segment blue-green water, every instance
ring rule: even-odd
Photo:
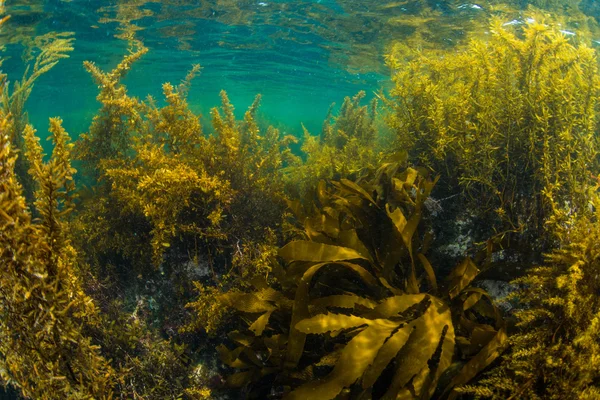
[[[0,33],[0,43],[5,44],[3,70],[13,81],[21,76],[25,64],[21,56],[24,46],[37,35],[52,32],[72,32],[76,39],[74,52],[57,67],[39,79],[27,106],[31,122],[41,131],[47,126],[47,117],[61,115],[73,137],[86,130],[97,107],[95,86],[81,65],[84,60],[94,61],[103,69],[113,68],[126,52],[127,42],[117,37],[130,27],[151,51],[136,65],[125,81],[131,93],[143,98],[149,94],[159,98],[162,82],[179,82],[192,64],[199,63],[204,67],[201,75],[194,83],[189,99],[193,109],[206,115],[209,109],[218,104],[218,92],[224,88],[239,111],[244,110],[258,92],[263,95],[262,112],[270,122],[284,128],[288,133],[301,134],[301,122],[313,133],[317,133],[329,105],[363,89],[370,95],[386,86],[388,73],[384,63],[384,54],[392,42],[406,40],[418,33],[422,41],[449,48],[462,41],[468,29],[498,13],[508,20],[527,8],[527,3],[513,4],[509,11],[496,1],[471,3],[451,1],[337,1],[332,0],[302,1],[104,1],[15,1],[7,0],[4,14],[12,16]],[[590,15],[596,14],[597,2],[581,2],[580,8]]]
[[[288,133],[301,134],[301,122],[313,133],[317,133],[329,105],[364,89],[369,95],[387,85],[387,72],[382,56],[392,41],[405,39],[425,27],[422,39],[444,46],[453,46],[464,38],[466,29],[501,10],[507,19],[526,9],[527,3],[520,3],[509,12],[504,12],[500,2],[412,1],[337,1],[332,0],[274,1],[173,1],[8,1],[5,5],[5,14],[12,16],[0,32],[0,43],[5,43],[3,71],[13,80],[21,76],[24,65],[21,55],[23,45],[37,35],[49,32],[72,32],[76,39],[74,52],[56,68],[39,79],[27,107],[33,124],[41,131],[46,127],[48,117],[60,115],[73,136],[85,131],[97,106],[95,101],[96,87],[81,65],[84,60],[94,61],[103,69],[113,68],[126,51],[126,42],[118,37],[126,27],[135,29],[135,36],[151,50],[133,69],[125,81],[131,93],[143,98],[149,94],[160,98],[161,83],[180,81],[191,64],[198,63],[204,67],[201,77],[194,82],[190,97],[191,108],[206,115],[210,108],[218,104],[218,92],[224,88],[239,111],[243,110],[257,93],[263,94],[262,112],[270,122],[284,128]],[[581,2],[580,8],[590,15],[597,12],[597,1]]]
[[[343,32],[331,32],[331,38],[324,37],[328,27],[322,27],[322,32],[312,32],[312,20],[305,14],[317,7],[320,20],[342,11],[333,4],[314,2],[233,2],[229,5],[212,7],[204,2],[127,2],[122,5],[113,2],[93,1],[52,1],[35,4],[8,1],[5,12],[12,17],[2,29],[3,40],[8,43],[3,54],[5,61],[3,69],[11,81],[21,77],[24,65],[21,55],[23,44],[31,35],[50,32],[73,32],[77,42],[70,58],[61,61],[59,66],[40,78],[27,105],[31,121],[40,132],[46,128],[48,117],[61,115],[65,121],[65,127],[74,136],[86,130],[97,107],[95,99],[97,89],[81,64],[86,60],[93,61],[104,70],[113,68],[126,52],[127,42],[116,37],[124,25],[113,20],[125,17],[127,24],[139,26],[136,36],[151,50],[142,60],[134,65],[125,81],[131,93],[142,98],[149,94],[161,98],[161,84],[165,82],[179,82],[194,63],[203,65],[202,75],[194,82],[189,98],[193,109],[205,115],[219,102],[218,93],[225,88],[238,111],[244,110],[258,92],[263,95],[262,113],[273,123],[284,127],[288,132],[301,133],[301,123],[317,134],[330,102],[340,103],[344,96],[353,95],[359,90],[376,91],[386,79],[382,55],[375,53],[370,56],[376,67],[365,66],[364,71],[349,70],[334,58],[344,59],[346,43],[334,43],[331,39]],[[137,12],[145,16],[134,19]]]

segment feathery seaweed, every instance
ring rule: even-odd
[[[16,386],[24,396],[43,399],[60,397],[97,398],[110,398],[115,379],[113,370],[100,354],[99,349],[85,333],[85,329],[98,323],[98,313],[92,300],[83,292],[77,273],[77,254],[66,235],[65,217],[70,211],[69,193],[72,188],[68,136],[62,128],[60,119],[51,120],[51,131],[55,149],[49,163],[43,163],[41,149],[31,127],[26,128],[27,153],[31,166],[31,172],[38,187],[35,205],[42,218],[39,223],[33,223],[14,171],[16,157],[13,152],[10,137],[9,121],[5,114],[0,114],[0,211],[0,255],[3,267],[0,279],[0,311],[2,315],[0,329],[1,377],[4,383]]]

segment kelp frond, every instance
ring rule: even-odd
[[[436,182],[414,169],[401,170],[398,164],[387,164],[359,182],[344,180],[332,183],[329,189],[324,182],[317,188],[318,203],[316,215],[307,217],[299,208],[297,213],[304,226],[299,238],[281,248],[279,254],[286,262],[285,268],[272,265],[279,286],[269,287],[264,280],[254,279],[250,291],[223,292],[211,303],[227,305],[247,317],[248,329],[230,332],[229,337],[236,347],[231,351],[223,345],[219,350],[224,364],[242,371],[230,376],[227,381],[232,386],[250,385],[252,395],[259,396],[261,386],[253,387],[253,383],[267,380],[291,386],[282,397],[286,399],[334,399],[344,391],[367,397],[376,392],[387,398],[431,398],[436,394],[455,398],[454,387],[465,384],[497,358],[505,347],[506,335],[503,320],[485,292],[469,285],[480,271],[469,258],[458,265],[443,286],[438,284],[433,269],[424,254],[427,246],[418,229],[424,213],[423,203]],[[453,371],[442,387],[438,380],[460,356],[469,360],[461,367]],[[200,300],[191,306],[198,312],[209,305]],[[493,326],[486,324],[484,316],[492,316]],[[319,335],[319,346],[314,346],[313,335]],[[431,294],[421,292],[422,285],[427,287]]]

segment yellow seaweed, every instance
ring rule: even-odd
[[[586,213],[590,184],[588,176],[595,169],[599,145],[596,133],[600,82],[595,52],[584,43],[573,43],[554,26],[535,21],[527,23],[521,34],[504,25],[499,18],[491,21],[489,40],[473,39],[463,50],[450,54],[428,51],[407,53],[401,45],[386,56],[395,86],[386,101],[394,110],[388,117],[389,126],[397,133],[397,147],[409,151],[411,163],[430,167],[441,174],[445,189],[444,195],[450,195],[460,186],[466,206],[475,210],[480,217],[489,222],[499,241],[512,231],[547,241],[554,240],[573,212]]]
[[[35,206],[42,219],[38,222],[33,222],[15,173],[15,155],[10,138],[9,119],[0,111],[0,210],[0,257],[2,261],[0,304],[3,315],[0,330],[0,351],[3,355],[0,369],[3,381],[16,386],[24,396],[43,399],[60,397],[95,398],[110,398],[117,378],[111,366],[101,355],[99,348],[85,332],[99,324],[99,313],[91,298],[84,293],[79,275],[78,256],[69,239],[66,216],[71,210],[70,196],[73,188],[71,180],[70,149],[69,137],[61,126],[61,119],[52,119],[50,129],[55,146],[52,156],[48,162],[42,162],[43,155],[34,130],[29,125],[24,133],[33,180],[37,186]]]

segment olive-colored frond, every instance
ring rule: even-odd
[[[306,334],[320,334],[367,325],[372,322],[371,320],[350,315],[336,314],[329,313],[327,314],[320,314],[314,317],[300,321],[295,327],[298,330]]]
[[[267,301],[259,299],[258,296],[251,293],[245,293],[227,292],[220,296],[220,300],[232,307],[237,309],[242,312],[253,313],[267,312],[275,309],[275,306],[271,303]]]
[[[202,68],[200,64],[193,64],[191,69],[188,72],[184,79],[180,83],[177,87],[177,92],[182,98],[186,98],[189,92],[191,84],[193,80],[200,72]]]
[[[114,69],[107,73],[104,72],[100,69],[92,62],[86,61],[84,65],[86,69],[92,76],[98,85],[105,89],[106,86],[113,86],[128,73],[134,63],[138,61],[141,57],[147,53],[148,49],[139,41],[133,41],[128,55],[124,57],[118,65]]]
[[[279,255],[285,259],[291,261],[313,261],[317,262],[334,261],[340,261],[356,259],[366,259],[361,254],[350,248],[348,248],[323,244],[310,241],[294,241],[289,243],[279,251]]]
[[[450,310],[442,301],[430,297],[423,313],[410,321],[401,320],[371,319],[335,314],[322,314],[300,322],[295,326],[304,333],[317,334],[363,326],[365,328],[351,339],[342,351],[333,371],[323,379],[308,383],[291,392],[286,398],[296,399],[309,397],[319,399],[333,399],[345,388],[351,386],[362,377],[362,389],[371,388],[392,359],[398,357],[398,368],[387,390],[386,397],[394,398],[403,394],[430,397],[435,389],[437,379],[450,365],[454,352],[454,333]],[[411,388],[405,388],[410,382]]]
[[[52,246],[62,246],[62,220],[73,210],[73,194],[75,187],[73,180],[73,176],[76,171],[71,166],[71,151],[72,145],[68,134],[62,126],[62,120],[58,118],[51,118],[49,129],[54,146],[51,158],[47,163],[43,161],[44,154],[35,130],[31,125],[27,125],[23,134],[26,148],[25,154],[31,166],[29,173],[33,178],[37,188],[35,194],[36,199],[34,203],[37,211],[42,218],[42,228],[51,240]]]
[[[390,163],[354,182],[347,180],[321,184],[316,188],[317,204],[313,209],[296,207],[294,211],[303,221],[303,240],[292,240],[277,252],[287,266],[277,277],[282,290],[265,292],[264,283],[256,282],[255,290],[226,296],[232,300],[232,306],[243,312],[249,328],[242,347],[224,355],[222,360],[245,371],[232,378],[237,383],[252,384],[264,378],[266,371],[275,379],[292,382],[284,398],[311,398],[332,399],[344,392],[367,397],[377,392],[388,398],[429,398],[444,391],[450,396],[456,386],[469,381],[496,359],[505,348],[506,338],[502,317],[484,290],[469,286],[479,271],[471,259],[464,260],[449,278],[450,284],[438,286],[433,267],[424,253],[427,247],[420,228],[426,210],[423,204],[437,181],[426,178],[427,173]],[[437,290],[439,297],[419,292],[425,277],[430,289]],[[254,363],[246,355],[250,352],[260,356],[261,363]],[[269,336],[275,334],[285,342],[276,346]],[[461,359],[466,359],[464,367],[450,365]],[[316,334],[322,345],[314,346]],[[275,358],[264,358],[268,354],[276,354]],[[439,377],[447,375],[442,384]]]
[[[15,159],[8,134],[8,119],[0,111],[0,209],[0,258],[3,266],[0,276],[0,307],[4,312],[0,332],[0,351],[3,355],[0,370],[2,380],[15,386],[24,396],[34,398],[50,398],[49,393],[54,397],[71,398],[111,398],[116,378],[113,370],[101,355],[98,347],[87,335],[87,331],[98,323],[98,312],[92,300],[83,292],[77,266],[78,255],[64,232],[64,217],[66,209],[62,207],[71,178],[70,158],[66,146],[68,137],[60,125],[60,120],[51,120],[51,130],[57,148],[49,162],[43,163],[41,147],[32,127],[26,130],[27,151],[32,167],[32,174],[39,185],[36,206],[42,217],[42,223],[33,224],[15,173]]]
[[[69,53],[73,50],[73,44],[74,38],[71,32],[59,33],[51,32],[37,37],[30,42],[28,53],[23,56],[28,62],[33,59],[33,63],[29,63],[26,67],[22,79],[13,83],[12,90],[6,75],[0,73],[0,81],[2,85],[0,96],[0,102],[4,115],[12,120],[11,126],[8,132],[12,146],[19,151],[24,151],[24,144],[22,134],[25,130],[28,123],[28,118],[25,106],[34,86],[36,80],[55,66],[61,59],[69,57]],[[28,201],[32,201],[34,189],[33,184],[27,172],[31,168],[24,156],[16,159],[15,171],[24,189],[24,194]]]

